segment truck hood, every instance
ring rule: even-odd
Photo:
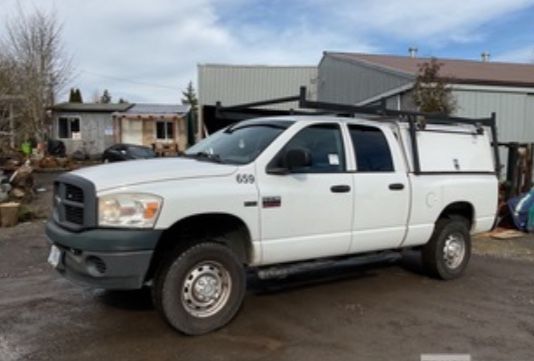
[[[99,165],[85,168],[72,172],[73,175],[84,177],[94,183],[97,191],[109,190],[109,189],[137,184],[192,178],[223,176],[230,175],[237,170],[237,166],[233,165],[219,164],[211,162],[185,158],[157,158],[159,159],[141,160],[136,160]]]

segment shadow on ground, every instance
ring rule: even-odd
[[[379,271],[394,266],[399,266],[413,273],[423,275],[424,273],[420,264],[418,252],[405,252],[402,256],[391,260],[367,264],[355,264],[347,263],[294,274],[283,278],[260,279],[255,271],[247,272],[247,291],[257,296],[283,293],[321,286],[325,284],[333,284],[346,281],[351,281],[376,277]],[[142,311],[154,309],[150,287],[139,290],[113,291],[103,291],[96,293],[96,299],[108,306],[120,309],[135,311]]]

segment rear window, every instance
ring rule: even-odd
[[[378,128],[358,125],[349,125],[349,129],[356,157],[357,167],[357,172],[391,172],[394,170],[392,158],[390,149],[386,139],[382,131]]]
[[[129,152],[134,156],[141,157],[153,157],[156,155],[155,154],[151,149],[142,147],[132,147],[132,146],[128,148]]]

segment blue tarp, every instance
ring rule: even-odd
[[[530,192],[522,194],[516,197],[512,198],[507,202],[513,221],[515,225],[519,230],[524,231],[534,232],[534,187]]]

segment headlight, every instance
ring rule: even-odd
[[[99,197],[98,206],[98,226],[111,227],[140,228],[149,228],[153,227],[159,214],[162,203],[162,198],[152,194],[134,193],[124,193]]]

